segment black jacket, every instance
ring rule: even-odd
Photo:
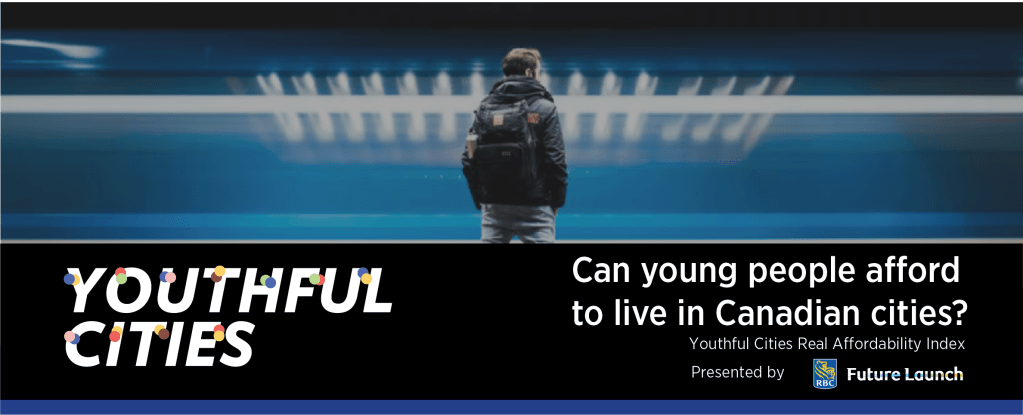
[[[537,140],[537,154],[538,168],[537,181],[530,186],[531,191],[517,199],[496,201],[489,200],[471,170],[468,155],[468,147],[462,154],[463,173],[467,179],[470,191],[477,209],[481,208],[480,203],[499,203],[517,205],[551,206],[558,209],[564,205],[567,187],[567,166],[565,157],[564,144],[557,111],[551,95],[535,78],[518,75],[505,77],[494,85],[488,98],[515,98],[526,99],[539,96],[529,107],[529,112],[539,114],[539,122],[530,125]],[[475,119],[470,133],[474,134],[477,128]]]

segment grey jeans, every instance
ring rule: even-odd
[[[494,204],[482,204],[482,243],[509,243],[516,234],[523,243],[553,243],[555,239],[555,216],[551,206],[525,206]]]

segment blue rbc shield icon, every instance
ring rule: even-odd
[[[831,389],[837,387],[837,376],[838,374],[837,359],[813,359],[813,377],[814,387],[820,389]]]

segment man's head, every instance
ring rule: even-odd
[[[502,70],[506,76],[517,75],[523,75],[537,78],[542,70],[542,57],[538,50],[531,48],[517,48],[510,51],[504,58],[502,62]]]

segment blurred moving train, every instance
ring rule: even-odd
[[[556,95],[571,173],[568,200],[559,218],[558,238],[569,239],[1023,238],[1023,34],[1002,32],[759,32],[702,30],[605,32],[514,32],[317,30],[247,31],[5,30],[2,39],[2,230],[4,239],[339,239],[470,240],[479,237],[479,223],[458,164],[472,109],[500,76],[499,60],[510,47],[533,46],[545,54],[543,83]],[[733,97],[775,100],[720,100]]]

